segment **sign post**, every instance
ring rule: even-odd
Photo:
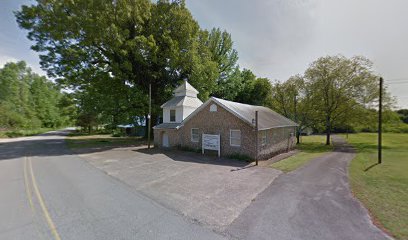
[[[218,153],[218,157],[220,157],[220,135],[202,134],[202,154],[204,154],[204,151],[205,149],[210,150],[216,150]]]

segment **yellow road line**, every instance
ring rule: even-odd
[[[25,157],[24,160],[24,164],[23,168],[24,174],[24,181],[26,192],[30,207],[31,208],[34,213],[35,211],[35,210],[32,198],[31,193],[29,186],[29,181],[27,171],[27,157]]]
[[[30,207],[32,212],[33,218],[35,218],[36,214],[36,210],[34,205],[31,193],[28,174],[27,169],[27,157],[24,157],[24,163],[23,167],[24,177],[24,182],[27,196],[29,204]],[[34,222],[35,228],[38,234],[41,238],[41,239],[45,239],[42,233],[39,228],[38,223],[34,220]]]
[[[32,166],[32,163],[30,157],[28,160],[29,168],[31,175],[32,183],[34,190],[35,193],[42,209],[45,219],[48,225],[55,240],[61,240],[61,239],[57,231],[54,223],[51,218],[47,208],[45,204],[44,200],[39,190],[34,174]]]

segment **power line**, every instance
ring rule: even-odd
[[[404,81],[408,80],[408,78],[396,78],[392,79],[388,79],[386,80],[387,82],[392,81]]]
[[[388,85],[392,84],[390,85],[397,84],[408,84],[408,81],[404,81],[406,82],[394,82],[388,83],[390,82],[384,83]]]

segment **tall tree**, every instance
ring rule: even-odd
[[[26,63],[22,61],[15,63],[6,63],[4,68],[0,69],[0,103],[1,107],[4,111],[1,112],[3,125],[5,127],[17,128],[40,127],[41,123],[36,117],[32,107],[32,95],[30,94],[31,70],[27,68]]]
[[[241,86],[239,90],[240,90],[234,100],[235,101],[243,103],[248,103],[249,105],[252,101],[252,95],[254,82],[256,81],[256,77],[254,73],[251,70],[247,69],[243,69],[240,73],[241,82]]]
[[[40,53],[41,63],[42,68],[46,70],[50,76],[57,77],[62,85],[74,89],[80,88],[85,91],[96,85],[101,84],[108,86],[114,85],[118,79],[132,88],[143,97],[147,96],[150,83],[152,87],[152,99],[154,115],[159,113],[159,107],[171,94],[171,90],[178,84],[181,79],[187,78],[200,92],[200,97],[205,100],[213,90],[218,75],[216,63],[212,61],[210,52],[205,44],[206,40],[185,4],[184,0],[176,1],[161,0],[154,2],[147,0],[123,0],[111,1],[97,0],[93,1],[83,0],[68,1],[38,0],[35,5],[23,6],[20,12],[16,12],[17,21],[21,27],[29,31],[28,38],[34,42],[33,49]]]
[[[43,77],[31,72],[31,69],[26,66],[25,62],[21,61],[16,63],[6,63],[4,68],[0,69],[0,128],[12,128],[16,129],[25,128],[52,127],[56,127],[68,124],[71,119],[65,117],[63,111],[68,107],[74,107],[66,105],[59,105],[60,101],[64,95],[60,91],[56,84]]]
[[[241,86],[237,95],[234,100],[238,102],[249,104],[266,106],[270,100],[271,94],[271,90],[272,86],[268,78],[257,78],[249,69],[244,69],[241,73]]]
[[[226,30],[222,31],[218,28],[213,28],[209,34],[208,32],[208,40],[206,44],[212,54],[212,60],[217,63],[219,73],[219,77],[220,81],[227,79],[234,71],[237,66],[238,53],[233,47],[233,42],[231,36]]]
[[[359,57],[347,58],[338,54],[337,56],[331,56],[321,57],[311,64],[304,74],[304,79],[306,86],[307,92],[310,97],[310,104],[316,112],[315,118],[315,122],[319,123],[325,130],[326,134],[326,144],[330,145],[330,138],[333,127],[339,124],[351,123],[359,120],[364,117],[362,114],[361,107],[369,107],[377,100],[378,94],[378,76],[373,73],[372,64],[367,58]]]
[[[217,85],[213,91],[212,95],[226,99],[232,100],[239,92],[242,78],[239,77],[239,68],[237,64],[238,59],[238,55],[237,51],[233,47],[233,42],[230,34],[226,30],[222,31],[218,28],[213,28],[209,33],[206,29],[202,33],[206,40],[205,44],[208,48],[211,54],[211,60],[217,64],[218,76],[217,81]]]
[[[310,104],[310,96],[308,92],[305,88],[304,80],[301,75],[296,75],[291,77],[286,81],[282,83],[278,82],[274,83],[272,89],[272,95],[270,100],[268,106],[284,116],[294,121],[299,124],[296,131],[297,143],[300,143],[300,136],[303,131],[308,127],[313,127],[313,116],[314,112]]]

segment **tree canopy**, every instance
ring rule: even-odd
[[[311,101],[310,95],[305,86],[304,78],[300,75],[296,75],[291,77],[286,81],[282,83],[276,81],[272,86],[272,94],[270,98],[269,107],[280,113],[284,116],[294,121],[299,124],[296,132],[297,142],[300,143],[300,134],[307,128],[316,128],[315,123],[313,119],[315,113],[310,103]]]
[[[240,69],[238,63],[238,52],[234,48],[231,35],[227,31],[216,28],[209,30],[202,29],[187,8],[184,0],[160,0],[156,1],[142,0],[93,1],[81,0],[64,1],[44,0],[37,0],[36,5],[22,6],[21,10],[15,13],[19,27],[28,30],[28,38],[33,41],[32,49],[40,53],[41,67],[64,88],[71,89],[73,93],[70,97],[74,99],[78,108],[78,123],[89,126],[102,123],[112,126],[125,122],[131,122],[135,116],[148,115],[148,90],[150,84],[152,91],[152,120],[156,121],[161,112],[160,106],[170,98],[173,90],[183,79],[187,79],[200,92],[199,96],[204,102],[210,95],[229,100],[250,104],[268,106],[300,124],[297,136],[307,127],[326,132],[329,145],[331,130],[350,126],[357,122],[372,122],[378,94],[378,77],[372,69],[372,63],[364,57],[347,58],[341,55],[321,57],[312,63],[304,74],[292,77],[287,82],[271,84],[269,79],[257,77],[250,69]],[[53,119],[53,115],[49,113],[45,114],[40,106],[35,111],[43,112],[35,117],[46,124],[46,119]],[[389,108],[392,104],[392,100],[388,93],[385,98]],[[43,84],[34,82],[38,89],[42,88]],[[38,100],[34,99],[38,106],[44,105]],[[29,109],[21,111],[31,114]]]
[[[160,0],[156,2],[145,0],[90,1],[84,0],[65,1],[41,0],[30,6],[22,6],[21,10],[15,13],[19,26],[28,30],[28,38],[34,42],[32,49],[40,53],[41,65],[50,77],[55,78],[62,87],[72,89],[79,103],[80,115],[97,117],[96,113],[107,123],[114,125],[129,119],[133,115],[146,115],[149,84],[152,88],[153,119],[161,113],[159,106],[169,99],[173,90],[183,79],[187,79],[200,93],[199,97],[204,101],[211,96],[248,103],[264,105],[264,99],[271,89],[267,79],[257,79],[250,70],[241,71],[237,65],[238,53],[233,47],[232,36],[227,32],[214,27],[211,31],[201,29],[185,5],[184,0],[176,1]],[[258,99],[251,97],[254,91],[263,91],[257,95]]]
[[[16,63],[6,63],[4,67],[0,69],[0,128],[10,129],[19,128],[33,128],[46,127],[51,128],[65,126],[71,122],[71,118],[75,113],[75,107],[73,107],[73,102],[69,100],[67,95],[60,92],[60,89],[52,82],[34,73],[27,67],[25,62],[21,61]]]
[[[30,6],[22,6],[22,10],[16,13],[17,21],[21,27],[29,31],[28,38],[34,42],[33,49],[40,53],[41,65],[49,75],[56,78],[62,86],[83,92],[95,87],[99,89],[108,88],[115,88],[121,83],[122,87],[141,95],[138,99],[147,99],[148,85],[152,84],[152,99],[155,111],[170,95],[172,90],[182,79],[187,78],[200,92],[201,98],[206,99],[215,87],[218,76],[217,67],[207,46],[208,37],[202,32],[183,1],[158,1],[154,3],[147,0],[90,1],[82,0],[58,2],[50,0],[44,0]],[[144,100],[145,106],[148,101]]]
[[[367,125],[376,122],[375,117],[376,113],[375,108],[378,101],[379,85],[379,76],[375,74],[372,68],[372,62],[361,56],[347,58],[341,55],[321,57],[312,63],[303,75],[299,75],[292,77],[284,83],[278,83],[274,84],[271,104],[277,111],[299,123],[299,133],[305,128],[310,127],[320,132],[326,132],[326,144],[330,144],[330,138],[331,132],[335,129],[345,129],[351,126],[363,123]],[[385,91],[385,104],[387,110],[393,105],[392,99],[387,91]],[[294,104],[297,104],[297,110],[295,114]]]

